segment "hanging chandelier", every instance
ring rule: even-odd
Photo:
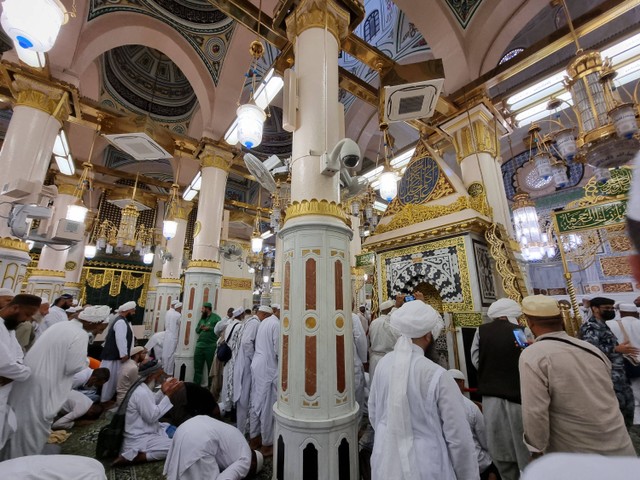
[[[392,156],[393,141],[388,131],[388,124],[383,123],[379,125],[382,133],[384,164],[383,170],[379,178],[379,191],[382,198],[388,202],[392,201],[397,196],[398,190],[398,178],[395,171],[390,164],[390,160]]]
[[[577,119],[577,127],[566,127],[559,121],[561,129],[553,134],[558,151],[566,161],[576,160],[590,165],[597,169],[605,169],[623,166],[631,160],[640,148],[640,142],[637,137],[638,128],[637,117],[639,112],[637,102],[624,102],[614,82],[617,73],[613,68],[609,59],[603,59],[599,51],[584,52],[580,46],[565,0],[560,0],[576,47],[576,58],[569,64],[564,82],[565,87],[571,96],[571,106]],[[563,101],[553,97],[548,105],[548,109],[558,109]]]
[[[254,223],[254,228],[251,239],[251,249],[254,254],[258,254],[262,252],[263,244],[264,240],[261,235],[260,230],[260,192],[259,194],[258,207],[256,210],[256,215]]]
[[[176,236],[178,228],[178,223],[176,220],[176,212],[179,207],[178,203],[179,185],[174,183],[171,188],[171,192],[168,205],[167,206],[165,217],[163,221],[163,236],[168,240],[170,240]]]

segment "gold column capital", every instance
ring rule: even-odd
[[[16,106],[26,106],[40,110],[54,117],[57,121],[61,123],[67,119],[70,113],[69,94],[64,90],[58,87],[22,75],[16,74],[12,85],[16,98]]]
[[[217,168],[226,172],[229,172],[233,164],[233,153],[211,144],[205,144],[203,150],[199,156],[201,168],[205,168],[210,167]]]
[[[458,163],[462,162],[466,158],[476,153],[487,153],[496,159],[499,155],[500,151],[500,145],[497,137],[505,133],[502,125],[498,122],[492,111],[481,103],[470,108],[451,120],[442,125],[442,129],[452,137],[452,142],[456,151]]]
[[[306,30],[312,28],[327,29],[336,39],[339,46],[349,33],[350,13],[340,3],[334,0],[302,0],[295,9],[286,19],[287,38],[293,43],[296,37]]]

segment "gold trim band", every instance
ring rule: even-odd
[[[221,265],[219,262],[210,260],[191,260],[188,265],[187,269],[194,268],[202,268],[221,269]]]
[[[60,271],[44,269],[33,269],[30,275],[30,278],[37,276],[46,277],[65,278],[66,274],[64,271]]]
[[[175,278],[160,278],[159,280],[158,278],[158,283],[169,284],[173,283],[176,284],[181,284],[181,282],[179,278],[173,279]]]
[[[310,200],[304,200],[300,202],[294,201],[286,211],[285,222],[291,219],[302,216],[313,215],[331,216],[340,220],[349,225],[350,223],[345,213],[340,204],[332,201],[312,199]]]
[[[65,282],[64,285],[65,288],[76,288],[80,289],[82,286],[82,284],[78,282]]]
[[[3,248],[28,252],[29,252],[29,246],[24,242],[18,239],[10,237],[4,237],[0,239],[0,248]]]

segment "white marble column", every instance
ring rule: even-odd
[[[177,231],[175,237],[168,241],[166,249],[173,256],[171,260],[167,260],[162,266],[162,276],[158,282],[156,294],[156,309],[155,314],[157,321],[154,331],[164,331],[164,318],[167,311],[171,305],[171,301],[179,298],[182,288],[180,277],[182,270],[182,265],[188,216],[191,208],[190,202],[185,202],[181,200],[177,200],[179,203],[178,207],[174,209],[174,219],[177,223]]]
[[[159,307],[156,301],[157,295],[157,288],[162,272],[162,261],[160,257],[157,253],[157,247],[155,247],[154,256],[145,305],[144,323],[145,329],[144,334],[145,338],[149,338],[154,332],[158,331],[157,327],[159,323],[159,312],[157,313]],[[157,210],[155,228],[156,232],[162,232],[164,216],[165,201],[159,200],[156,207]],[[159,233],[155,236],[159,238]]]
[[[282,300],[282,248],[283,250],[282,241],[279,235],[276,235],[274,260],[273,281],[271,287],[271,304],[281,304]]]
[[[277,404],[274,408],[276,420],[274,443],[274,478],[292,479],[297,478],[338,479],[345,468],[352,479],[358,478],[358,446],[356,418],[359,407],[354,398],[354,378],[351,306],[350,255],[351,228],[347,224],[348,220],[339,204],[339,176],[321,175],[320,154],[331,150],[340,139],[338,112],[334,105],[338,94],[338,58],[340,39],[348,33],[349,15],[336,1],[302,0],[286,20],[288,36],[294,44],[299,98],[298,127],[293,136],[292,175],[292,205],[287,209],[286,221],[280,235],[282,242],[282,282],[280,364]]]
[[[69,249],[61,245],[53,246],[44,245],[42,249],[38,263],[37,269],[33,270],[28,280],[26,291],[28,293],[40,296],[46,296],[52,300],[57,297],[62,293],[66,279],[65,265],[68,257]],[[58,184],[58,194],[54,201],[54,212],[49,224],[49,229],[55,229],[58,222],[66,217],[67,207],[76,202],[75,192],[76,186],[70,183],[62,182]]]
[[[218,311],[219,293],[222,275],[219,259],[219,252],[224,210],[224,203],[228,173],[232,160],[232,154],[208,144],[201,155],[202,186],[198,198],[198,207],[196,225],[194,232],[194,243],[192,257],[185,274],[185,284],[183,304],[183,318],[176,356],[175,371],[181,380],[192,381],[194,373],[193,358],[197,336],[195,329],[200,318],[202,305],[207,302],[211,303],[215,312],[222,317],[225,313]],[[208,373],[202,378],[208,378]]]
[[[69,109],[68,98],[61,90],[20,75],[15,75],[12,87],[16,95],[16,102],[0,153],[0,165],[2,165],[2,184],[8,184],[21,180],[32,183],[28,191],[37,192],[42,187],[50,162],[55,139],[64,119],[68,116]],[[0,288],[12,288],[17,294],[21,288],[30,258],[26,243],[12,235],[6,221],[0,223]],[[3,195],[0,199],[0,216],[8,219],[11,209],[11,202],[24,203],[19,199]]]

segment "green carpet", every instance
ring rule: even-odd
[[[90,457],[94,458],[97,438],[99,430],[108,422],[104,419],[99,420],[86,426],[77,426],[70,430],[72,434],[66,442],[61,445],[62,449],[62,454],[70,454]],[[160,480],[164,478],[162,474],[164,465],[164,461],[159,461],[146,464],[128,467],[114,468],[110,468],[110,462],[105,464],[106,473],[109,480]],[[271,459],[266,459],[263,471],[259,475],[254,477],[255,480],[270,480],[272,475],[272,466]]]

